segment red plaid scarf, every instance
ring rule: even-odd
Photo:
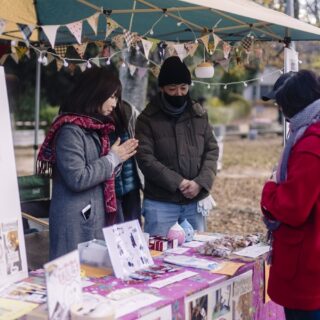
[[[107,155],[110,149],[109,133],[113,132],[115,128],[113,123],[107,123],[105,124],[95,119],[88,116],[72,114],[63,114],[58,116],[52,124],[48,133],[40,149],[37,159],[37,174],[47,175],[52,176],[52,168],[56,161],[55,147],[56,147],[54,142],[56,133],[63,125],[71,123],[83,128],[97,131],[99,135],[101,143],[101,156]],[[115,190],[115,179],[113,174],[111,178],[105,181],[104,186],[105,209],[107,213],[115,214],[117,208]],[[114,220],[114,216],[111,220]]]

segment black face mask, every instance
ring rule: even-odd
[[[178,108],[183,106],[188,99],[189,97],[189,93],[185,94],[187,95],[179,96],[173,96],[166,94],[168,93],[163,92],[164,96],[168,103],[174,107],[176,107]]]

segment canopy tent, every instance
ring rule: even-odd
[[[250,33],[254,33],[254,39],[262,41],[282,41],[287,44],[291,41],[308,40],[320,40],[320,29],[277,11],[259,5],[249,0],[129,0],[53,0],[49,1],[45,0],[0,0],[0,39],[11,39],[34,42],[40,42],[49,47],[51,42],[48,36],[48,29],[54,30],[55,46],[92,42],[99,40],[106,40],[106,36],[109,26],[108,21],[113,20],[121,27],[115,31],[122,33],[125,29],[134,32],[141,36],[147,36],[161,40],[179,42],[194,41],[200,37],[214,33],[224,41],[235,42],[240,40]],[[37,65],[37,72],[35,118],[35,148],[38,141],[37,133],[39,124],[40,78],[40,61]],[[89,20],[94,14],[97,18],[97,32],[94,32]],[[70,31],[69,24],[77,28],[81,25],[81,30],[77,37]],[[27,33],[20,31],[26,27]]]
[[[65,25],[83,20],[82,41],[105,40],[106,20],[103,14],[99,17],[97,36],[93,31],[85,19],[97,12],[103,13],[111,18],[124,28],[142,35],[146,35],[157,21],[154,31],[154,38],[170,41],[188,41],[212,31],[225,41],[234,41],[239,40],[251,30],[255,33],[256,38],[267,41],[274,40],[282,40],[289,36],[293,40],[320,40],[320,29],[300,21],[280,12],[264,7],[248,0],[137,0],[121,0],[117,1],[109,0],[36,0],[0,0],[1,13],[0,19],[4,19],[6,23],[2,38],[11,38],[22,39],[17,23],[36,26],[31,35],[29,40],[47,42],[48,40],[41,26],[58,25],[56,44],[67,44],[76,43],[76,40]]]

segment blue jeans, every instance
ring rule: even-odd
[[[296,310],[292,309],[284,308],[285,312],[286,320],[320,320],[320,310],[308,311],[300,310]]]
[[[143,202],[143,214],[145,221],[144,227],[144,231],[152,235],[157,235],[166,236],[170,227],[174,225],[178,221],[180,224],[185,218],[192,225],[195,230],[202,231],[204,230],[204,219],[201,213],[197,213],[197,202],[191,203],[192,204],[181,205],[172,203],[157,201],[146,199]]]

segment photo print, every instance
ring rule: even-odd
[[[213,292],[213,302],[212,319],[215,320],[231,320],[232,318],[232,284],[230,283],[218,289]]]
[[[208,294],[206,294],[189,302],[188,308],[189,320],[207,320],[208,318]]]

